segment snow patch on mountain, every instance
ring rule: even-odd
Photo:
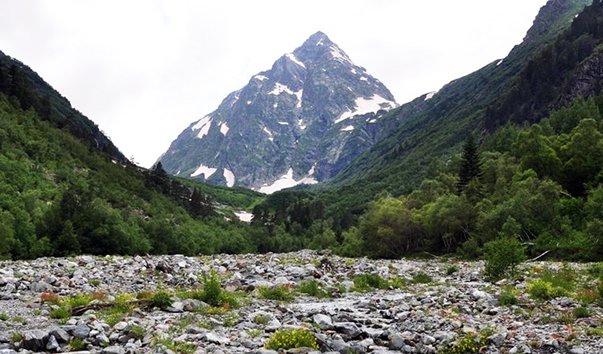
[[[277,124],[282,125],[289,125],[289,123],[288,122],[278,121]]]
[[[226,180],[227,186],[229,187],[233,187],[235,184],[236,179],[235,176],[232,171],[231,171],[226,168],[224,168],[223,175]]]
[[[248,223],[252,222],[253,214],[246,211],[235,211],[234,214],[238,217],[240,221]]]
[[[331,56],[336,60],[345,63],[351,63],[351,61],[347,55],[341,51],[338,47],[334,46],[331,46],[330,49]]]
[[[256,75],[252,78],[259,80],[259,81],[263,81],[268,80],[268,77],[267,77],[263,75]]]
[[[293,53],[289,53],[285,56],[293,62],[300,66],[305,68],[305,64],[298,59]]]
[[[432,91],[434,92],[431,92],[426,95],[424,100],[426,101],[431,99],[436,93],[436,91]]]
[[[268,135],[268,139],[272,142],[274,141],[273,134],[272,132],[265,127],[262,127],[263,131]]]
[[[201,164],[196,171],[195,171],[189,176],[194,177],[201,175],[202,174],[203,174],[205,179],[207,179],[217,171],[217,169],[206,166],[202,164]]]
[[[269,185],[265,184],[259,190],[259,192],[267,194],[271,194],[277,191],[284,189],[293,187],[302,184],[314,184],[318,182],[312,177],[310,175],[299,180],[295,180],[293,177],[293,169],[289,168],[286,174],[282,175],[278,180]]]
[[[226,122],[224,122],[220,124],[220,133],[225,137],[229,130],[229,128]]]
[[[348,109],[341,114],[334,122],[336,124],[357,115],[361,115],[369,113],[376,112],[382,109],[390,109],[396,107],[396,103],[391,101],[384,98],[376,94],[369,98],[360,97],[356,98],[355,103],[355,109],[353,110]]]
[[[278,83],[275,83],[274,89],[267,94],[272,95],[278,96],[284,92],[290,95],[296,96],[297,100],[296,108],[300,108],[301,107],[303,91],[303,88],[298,91],[293,91],[287,86],[277,82]]]
[[[341,129],[340,130],[340,131],[345,132],[353,131],[354,130],[354,126],[350,125],[345,127]]]
[[[208,134],[210,127],[211,129],[212,119],[210,115],[207,115],[201,119],[190,129],[194,130],[192,131],[199,130],[197,137],[198,139],[202,139],[204,136]]]

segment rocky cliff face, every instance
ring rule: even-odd
[[[321,32],[317,32],[291,53],[285,54],[274,63],[271,69],[253,76],[245,87],[228,95],[215,111],[194,122],[180,134],[160,160],[167,171],[175,175],[204,180],[215,184],[245,186],[268,193],[302,183],[315,183],[333,176],[355,157],[374,144],[377,121],[381,114],[397,105],[392,94],[381,82],[353,63],[346,53]]]

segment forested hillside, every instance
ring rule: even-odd
[[[216,210],[215,199],[236,208],[245,208],[260,198],[255,192],[222,191],[218,188],[194,183],[186,185],[170,178],[159,167],[148,172],[128,163],[113,160],[111,156],[73,136],[69,128],[57,129],[50,121],[41,119],[34,109],[23,111],[17,98],[0,95],[0,257],[29,258],[49,255],[88,254],[202,253],[251,251],[255,249],[245,225],[225,220],[226,205]]]

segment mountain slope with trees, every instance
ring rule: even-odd
[[[514,48],[505,59],[492,62],[480,70],[447,84],[429,99],[424,96],[387,113],[381,120],[391,134],[383,137],[368,151],[355,160],[332,180],[323,185],[316,186],[330,214],[337,217],[349,212],[358,215],[375,196],[384,190],[395,195],[406,194],[417,188],[433,166],[432,160],[437,157],[445,161],[459,150],[468,133],[473,131],[480,140],[486,132],[486,119],[490,110],[498,103],[503,95],[512,90],[521,73],[536,56],[548,46],[562,33],[570,28],[575,21],[582,22],[582,17],[588,17],[590,12],[599,10],[597,6],[591,6],[589,11],[575,18],[590,2],[585,0],[548,1],[540,11],[522,43]]]

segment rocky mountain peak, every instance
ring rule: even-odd
[[[315,183],[330,177],[343,168],[352,158],[372,144],[372,126],[378,118],[374,113],[396,107],[394,96],[381,82],[353,63],[344,51],[320,31],[308,38],[301,46],[277,59],[270,69],[254,75],[246,86],[229,94],[215,111],[192,123],[172,144],[169,149],[160,159],[165,169],[172,174],[229,186],[241,185],[268,193],[302,183]]]

